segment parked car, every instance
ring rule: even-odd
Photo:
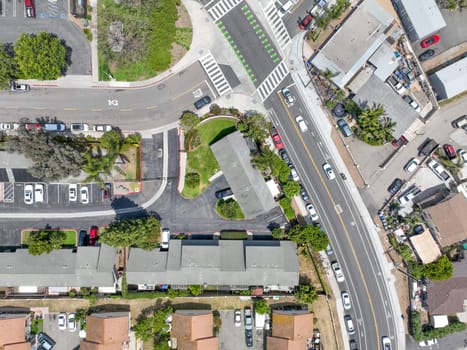
[[[58,326],[59,330],[66,330],[67,326],[66,325],[66,314],[64,313],[60,313],[58,316],[57,321],[58,319]]]
[[[300,194],[302,198],[304,201],[308,201],[309,200],[309,196],[306,190],[302,184],[300,184]]]
[[[412,70],[407,67],[402,67],[400,70],[402,77],[407,83],[410,83],[414,81],[415,80],[415,76]]]
[[[421,41],[421,47],[423,48],[427,48],[439,42],[440,40],[440,36],[436,34]]]
[[[86,132],[84,131],[89,131],[89,125],[84,123],[72,123],[70,128],[72,132],[77,133]]]
[[[71,202],[76,202],[77,198],[77,185],[75,184],[69,184],[68,188],[69,200]]]
[[[97,226],[92,226],[90,229],[89,234],[89,238],[88,245],[90,246],[94,246],[96,243],[98,239],[98,232],[99,230]]]
[[[40,350],[50,350],[55,346],[56,342],[47,335],[46,333],[40,332],[37,337],[38,345],[39,345],[37,349]]]
[[[286,149],[281,149],[279,152],[279,153],[281,157],[287,165],[291,164],[291,162],[289,157],[286,151],[284,150]]]
[[[467,153],[464,149],[460,149],[457,151],[461,161],[465,164],[467,163]]]
[[[348,124],[344,119],[339,119],[337,122],[337,124],[341,130],[343,134],[345,137],[349,137],[353,134],[351,129]]]
[[[253,347],[253,334],[252,329],[246,329],[245,332],[245,338],[246,346],[249,347]]]
[[[24,200],[25,204],[33,204],[34,201],[33,196],[33,185],[29,184],[26,184],[24,188]]]
[[[277,149],[281,149],[284,148],[284,145],[280,135],[275,127],[272,127],[270,131],[270,134],[272,139],[274,143],[274,145]]]
[[[300,179],[298,173],[293,165],[289,165],[290,171],[290,177],[295,181],[299,181]]]
[[[402,83],[393,75],[391,75],[388,79],[387,81],[390,86],[394,89],[396,93],[401,94],[405,91],[405,89]]]
[[[385,336],[381,338],[383,339],[382,340],[383,350],[390,350],[392,349],[391,342],[390,338],[386,336]]]
[[[303,30],[307,30],[310,25],[312,24],[313,18],[311,15],[307,15],[300,21],[299,25],[299,29]]]
[[[443,147],[443,149],[447,157],[451,160],[456,159],[457,157],[456,151],[455,151],[454,147],[450,144],[444,144]]]
[[[415,111],[419,113],[421,110],[421,109],[417,102],[412,99],[409,95],[404,95],[403,98],[403,100],[409,104]]]
[[[89,191],[87,186],[81,186],[80,195],[80,200],[82,204],[88,204],[89,202]]]
[[[332,248],[330,244],[328,244],[325,251],[326,251],[326,254],[330,256],[330,255],[334,255],[332,254],[334,253]]]
[[[413,157],[404,167],[404,170],[409,173],[410,173],[414,172],[417,167],[419,166],[420,162],[417,158]]]
[[[25,129],[30,130],[34,130],[32,129],[39,130],[42,128],[42,125],[38,123],[27,123],[25,124],[24,125]]]
[[[43,203],[44,199],[44,185],[42,184],[35,184],[34,188],[34,192],[35,202],[38,203]]]
[[[295,97],[291,94],[290,90],[286,87],[281,90],[281,94],[282,93],[284,99],[288,105],[292,105],[295,101]]]
[[[451,123],[454,128],[462,128],[467,131],[467,115],[463,115],[459,117],[452,121],[452,123]]]
[[[344,318],[345,323],[347,331],[349,335],[353,335],[356,333],[354,324],[352,319],[350,315],[345,315]]]
[[[57,132],[61,132],[65,131],[66,127],[65,124],[61,123],[46,123],[45,125],[44,123],[44,128],[46,131]]]
[[[169,247],[170,235],[170,231],[168,228],[164,228],[162,229],[161,240],[161,249],[165,249],[166,251]]]
[[[335,175],[333,170],[330,164],[326,163],[325,162],[322,166],[323,169],[325,173],[329,180],[331,180],[335,179]]]
[[[70,332],[75,332],[77,328],[77,326],[76,322],[75,313],[70,313],[69,315],[68,313],[68,318],[67,322],[68,324],[68,328]]]
[[[311,203],[308,203],[306,206],[306,208],[310,216],[312,221],[316,221],[320,218],[319,217],[314,207]]]
[[[347,310],[351,309],[351,306],[350,295],[347,291],[343,291],[341,294],[343,306],[345,310]]]
[[[303,133],[308,131],[308,128],[302,116],[300,115],[299,115],[295,118],[301,132]]]
[[[87,231],[85,230],[80,230],[79,234],[78,245],[79,246],[86,246],[87,244]]]
[[[358,350],[358,346],[356,341],[353,339],[352,338],[349,342],[350,350]]]
[[[93,131],[100,132],[107,132],[112,130],[112,126],[107,124],[98,124],[93,126]]]
[[[336,261],[334,261],[331,265],[331,266],[333,270],[337,281],[340,282],[344,282],[345,280],[345,278],[342,270],[339,263]]]
[[[232,188],[226,188],[215,192],[215,194],[216,198],[220,200],[221,199],[225,200],[233,197],[233,193],[231,189]]]
[[[394,139],[391,143],[393,147],[397,148],[407,144],[409,142],[405,136],[401,135],[398,139]]]
[[[16,83],[15,81],[11,81],[10,84],[10,90],[14,92],[26,92],[30,91],[30,87],[28,84],[24,84]]]
[[[432,154],[439,146],[439,144],[433,139],[429,138],[420,146],[419,155],[428,156]]]
[[[104,187],[102,189],[102,195],[104,200],[111,199],[112,197],[112,184],[110,183],[104,183]]]
[[[211,98],[209,96],[205,96],[195,102],[194,105],[196,109],[200,109],[204,107],[204,106],[209,104],[210,102],[211,104]]]
[[[419,60],[421,61],[425,61],[429,59],[434,56],[435,52],[436,51],[432,49],[428,49],[430,50],[425,51],[420,55],[419,56]]]
[[[393,195],[397,193],[402,187],[404,182],[399,178],[396,178],[391,184],[388,188],[387,190]]]
[[[424,340],[420,342],[419,343],[420,347],[424,347],[429,346],[431,347],[433,345],[438,344],[438,340],[435,338],[436,339]]]
[[[244,312],[244,317],[245,329],[248,330],[252,330],[253,326],[252,313],[252,311],[250,307],[245,307]]]
[[[25,13],[27,18],[35,18],[35,9],[34,0],[26,0],[24,1],[25,9]]]
[[[427,164],[427,165],[441,180],[446,181],[450,178],[449,174],[446,171],[444,167],[435,160],[433,159],[431,159]]]
[[[20,124],[16,123],[0,123],[0,129],[3,130],[7,131],[12,130],[17,130],[20,126]]]
[[[414,186],[412,186],[409,190],[403,193],[404,194],[399,197],[399,203],[403,206],[412,201],[421,191],[418,187]]]
[[[234,311],[234,321],[235,327],[240,327],[242,323],[241,320],[241,310],[238,309]]]

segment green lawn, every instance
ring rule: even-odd
[[[65,233],[66,237],[65,244],[64,242],[63,246],[76,246],[77,244],[77,232],[74,230],[41,230],[43,231],[58,232],[56,231]],[[32,231],[24,230],[26,231],[22,231],[21,239],[22,239],[21,243],[23,246],[27,246],[27,241],[28,243],[29,236]]]
[[[220,168],[209,146],[211,144],[217,141],[236,130],[235,125],[235,120],[224,118],[226,119],[215,119],[199,126],[198,130],[201,141],[201,144],[194,150],[187,153],[187,163],[186,174],[194,172],[198,173],[200,176],[200,184],[195,188],[190,187],[185,184],[182,195],[188,198],[194,198],[204,191],[209,185],[209,178],[213,176]]]

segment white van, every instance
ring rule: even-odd
[[[279,8],[278,13],[279,17],[283,17],[288,12],[295,6],[296,1],[295,1],[290,0],[285,3]]]

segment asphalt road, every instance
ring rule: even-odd
[[[357,328],[357,333],[354,337],[360,344],[359,349],[377,350],[381,347],[380,337],[387,335],[391,337],[395,336],[394,326],[391,320],[395,312],[390,309],[390,304],[377,257],[376,257],[369,233],[361,218],[352,198],[339,174],[340,170],[335,167],[324,142],[320,138],[320,134],[308,116],[309,114],[292,86],[292,91],[298,99],[293,106],[287,110],[278,94],[271,95],[266,107],[274,110],[274,121],[279,127],[288,152],[298,171],[302,182],[308,191],[320,217],[320,221],[329,235],[332,245],[346,277],[346,281],[340,285],[341,289],[350,291],[354,306],[351,313]],[[328,180],[323,171],[321,165],[326,162],[330,163],[336,174],[336,179]],[[309,132],[305,133],[300,132],[294,118],[299,114],[303,116],[309,128]],[[290,85],[293,81],[288,78],[283,82]]]

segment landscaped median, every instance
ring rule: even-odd
[[[40,255],[44,253],[49,253],[53,250],[65,248],[74,248],[77,244],[77,231],[70,229],[66,230],[60,229],[26,229],[21,231],[21,246],[27,248],[28,248],[30,255]]]

